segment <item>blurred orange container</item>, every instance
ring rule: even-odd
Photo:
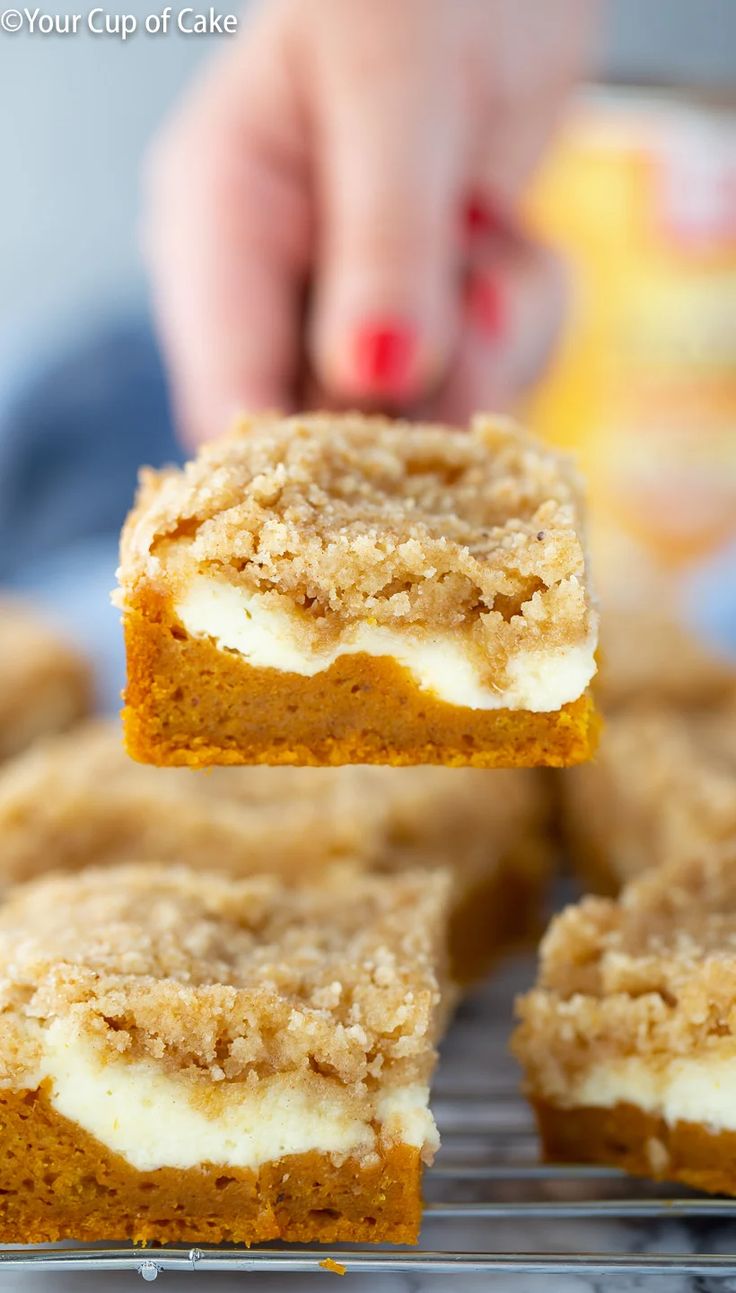
[[[545,237],[561,246],[572,268],[572,307],[569,325],[556,363],[532,401],[530,420],[548,439],[577,451],[590,480],[593,518],[599,525],[620,527],[674,565],[701,556],[736,534],[736,116],[730,108],[710,108],[662,94],[611,90],[591,93],[574,109],[531,195],[531,219]]]

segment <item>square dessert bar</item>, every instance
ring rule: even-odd
[[[549,1159],[610,1164],[638,1174],[683,1182],[708,1191],[736,1194],[736,842],[722,852],[652,870],[626,888],[619,901],[589,897],[554,920],[542,946],[538,985],[518,1005],[521,1022],[513,1046],[526,1072],[526,1091],[536,1110],[545,1155]]]
[[[546,834],[547,806],[541,775],[533,770],[448,769],[428,766],[396,769],[363,765],[334,768],[217,768],[203,776],[184,768],[154,768],[135,763],[124,754],[118,723],[95,721],[79,725],[73,732],[45,740],[0,771],[0,888],[47,872],[121,863],[133,857],[142,862],[180,862],[204,872],[213,868],[237,876],[275,872],[290,881],[318,878],[332,862],[346,860],[362,870],[391,874],[415,867],[447,868],[451,881],[450,949],[452,978],[465,982],[483,972],[502,949],[539,930],[541,902],[550,870],[551,848]]]
[[[128,751],[137,760],[158,764],[325,764],[566,765],[583,761],[591,752],[596,724],[588,686],[595,670],[596,618],[587,590],[577,481],[567,461],[506,422],[479,417],[469,432],[346,415],[259,418],[207,447],[181,471],[144,472],[138,502],[123,531],[119,602],[124,614],[128,672],[124,718]]]
[[[334,872],[313,885],[297,886],[269,876],[239,880],[179,868],[130,865],[41,880],[18,888],[0,910],[0,1151],[3,1163],[0,1242],[17,1244],[67,1239],[254,1243],[265,1240],[415,1242],[421,1220],[421,1171],[439,1143],[427,1096],[443,1012],[440,993],[446,916],[446,882],[441,873],[359,878]]]
[[[4,597],[0,601],[0,760],[10,757],[31,744],[39,735],[65,729],[90,710],[92,703],[92,683],[90,666],[71,645],[61,638],[57,631],[25,603]]]
[[[607,717],[595,762],[560,775],[565,830],[573,863],[588,885],[601,892],[614,893],[626,882],[651,866],[699,855],[736,836],[736,676],[731,702],[709,710],[692,709],[675,711],[651,707],[618,710]]]
[[[595,528],[593,535],[593,558],[601,610],[600,635],[600,668],[594,683],[596,697],[605,715],[623,707],[660,705],[682,708],[707,708],[720,704],[736,691],[736,664],[699,632],[697,624],[683,616],[682,583],[677,572],[648,555],[642,546],[617,531]]]
[[[703,708],[718,705],[736,691],[736,665],[704,641],[678,617],[675,607],[666,605],[666,588],[652,587],[652,602],[646,605],[615,606],[601,599],[602,608],[600,632],[600,671],[595,680],[596,697],[605,714],[624,707],[658,704],[681,708]]]

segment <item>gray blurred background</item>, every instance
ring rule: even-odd
[[[141,292],[143,276],[138,247],[138,180],[142,153],[158,122],[196,67],[226,36],[150,36],[139,31],[125,44],[110,36],[47,36],[0,33],[0,359],[7,361],[40,337],[49,342],[66,320],[94,316],[94,310],[123,304]],[[733,85],[736,72],[736,0],[607,0],[599,64],[605,75],[621,80],[718,86]],[[105,8],[143,16],[158,9],[158,0],[122,0]],[[48,11],[92,7],[71,3],[48,5]],[[239,12],[238,3],[223,0],[221,12]]]

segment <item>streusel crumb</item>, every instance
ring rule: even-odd
[[[137,507],[127,522],[122,543],[121,604],[127,605],[143,584],[156,587],[204,568],[252,591],[281,594],[309,612],[326,633],[354,620],[401,627],[413,624],[435,629],[472,628],[480,644],[492,640],[497,648],[531,647],[542,634],[547,648],[586,640],[593,620],[585,589],[578,482],[568,462],[506,421],[477,417],[468,433],[430,425],[417,426],[354,415],[332,416],[321,414],[282,419],[265,417],[245,423],[233,434],[207,446],[184,469],[143,473]]]
[[[382,1083],[427,1081],[433,1065],[446,929],[447,879],[442,873],[415,872],[390,878],[362,876],[336,869],[317,884],[299,886],[266,876],[237,881],[213,874],[199,876],[186,868],[127,865],[39,881],[17,889],[0,911],[0,1077],[5,1085],[21,1086],[34,1065],[33,1022],[70,1017],[80,1031],[112,1054],[152,1057],[167,1067],[219,1081],[239,1078],[254,1082],[275,1072],[325,1072],[360,1095],[380,1076]]]
[[[34,610],[20,601],[3,597],[0,601],[0,760],[9,757],[27,746],[40,735],[65,728],[90,710],[92,700],[91,672],[88,664],[70,644]]]
[[[728,847],[693,860],[655,868],[627,887],[618,901],[590,897],[564,911],[553,922],[541,946],[539,985],[517,1003],[521,1022],[513,1045],[538,1090],[563,1099],[575,1074],[594,1062],[631,1054],[656,1059],[696,1053],[705,1059],[711,1046],[721,1054],[730,1038],[736,1056],[736,840]]]

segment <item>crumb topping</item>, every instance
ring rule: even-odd
[[[0,771],[0,884],[25,880],[51,870],[71,870],[129,860],[175,862],[241,875],[276,871],[287,877],[319,874],[333,860],[349,860],[379,871],[395,872],[408,867],[449,866],[460,888],[488,875],[511,853],[524,865],[537,867],[545,804],[540,784],[533,770],[448,769],[430,766],[391,768],[362,765],[328,768],[220,767],[204,774],[181,768],[161,769],[135,763],[124,754],[118,721],[95,721],[40,743]]]
[[[21,1086],[35,1062],[33,1021],[50,1022],[62,1016],[110,1054],[150,1059],[194,1077],[255,1082],[274,1073],[323,1073],[360,1094],[378,1082],[428,1081],[433,1063],[446,932],[447,880],[442,873],[415,872],[385,879],[336,869],[313,885],[287,884],[273,876],[236,880],[177,867],[130,865],[41,880],[16,889],[0,911],[0,1081]]]
[[[382,625],[468,631],[476,642],[507,649],[535,646],[544,634],[545,646],[583,642],[589,638],[594,617],[586,597],[578,482],[568,462],[506,421],[477,417],[469,433],[431,425],[416,426],[357,415],[330,416],[322,414],[282,419],[267,417],[242,424],[236,432],[208,445],[182,471],[144,472],[137,505],[127,522],[122,539],[121,604],[133,600],[142,583],[170,592],[172,582],[204,569],[255,592],[277,594],[302,610],[327,633],[358,619]]]
[[[541,947],[539,985],[517,1003],[521,1023],[514,1046],[535,1085],[562,1097],[571,1078],[594,1062],[636,1054],[656,1062],[694,1053],[705,1057],[710,1049],[736,1054],[736,838],[729,845],[700,858],[657,867],[627,887],[618,901],[591,897],[567,909],[553,921]]]

